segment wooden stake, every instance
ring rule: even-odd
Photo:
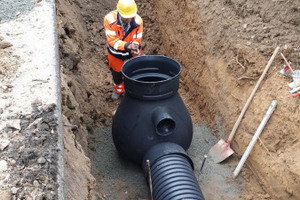
[[[282,57],[286,63],[289,67],[293,74],[293,71],[290,65],[285,57],[282,53],[280,53]]]

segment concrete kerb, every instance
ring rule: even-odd
[[[4,149],[0,149],[1,161],[7,163],[6,168],[0,169],[0,173],[7,178],[3,181],[0,181],[0,194],[4,191],[8,191],[8,195],[26,198],[26,194],[21,193],[22,190],[29,192],[31,197],[49,197],[49,195],[61,199],[66,199],[65,178],[64,171],[63,134],[61,97],[60,82],[60,71],[56,23],[56,15],[55,0],[43,0],[38,3],[34,1],[28,1],[29,9],[22,11],[22,3],[17,13],[5,11],[5,9],[17,8],[14,3],[23,1],[8,1],[0,2],[0,7],[4,9],[0,13],[0,34],[4,41],[11,43],[12,55],[11,60],[17,62],[19,66],[13,76],[4,77],[1,81],[3,86],[10,84],[11,90],[6,90],[8,87],[2,87],[0,93],[0,107],[3,111],[0,116],[0,140],[5,141],[9,141]],[[50,183],[55,186],[47,192],[43,191],[43,179],[37,177],[45,176],[42,170],[35,172],[31,174],[29,183],[36,187],[26,186],[19,186],[24,179],[20,178],[18,184],[13,184],[11,179],[15,179],[14,174],[15,170],[19,173],[25,172],[27,168],[31,167],[35,170],[39,165],[42,169],[46,166],[50,169],[49,176],[55,183]],[[32,141],[39,141],[40,136],[44,138],[42,143],[31,144]],[[17,152],[15,158],[9,156],[13,152]],[[31,126],[35,125],[35,129],[30,130]],[[23,158],[24,162],[19,161],[21,156]],[[34,189],[38,186],[39,190]],[[53,179],[51,176],[57,176]],[[35,132],[33,136],[31,132]],[[54,164],[58,166],[51,166]]]

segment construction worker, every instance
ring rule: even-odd
[[[109,67],[112,73],[114,84],[114,90],[112,94],[112,99],[115,100],[119,99],[121,94],[124,92],[124,86],[123,77],[121,72],[121,68],[125,61],[136,56],[140,56],[142,53],[141,47],[141,43],[143,31],[143,22],[141,17],[137,13],[137,6],[134,0],[119,0],[117,4],[117,10],[112,11],[104,17],[104,25],[107,42],[108,55]]]

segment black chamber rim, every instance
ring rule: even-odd
[[[178,71],[175,75],[170,78],[165,80],[155,81],[155,83],[161,83],[172,80],[173,79],[177,78],[180,74],[182,70],[182,68],[179,62],[176,60],[172,58],[166,56],[160,55],[148,55],[144,56],[141,56],[130,59],[126,61],[125,62],[122,67],[121,70],[122,75],[127,79],[135,82],[142,83],[150,83],[152,82],[138,80],[134,79],[131,77],[127,75],[126,70],[129,70],[127,69],[126,69],[128,65],[134,62],[139,62],[137,61],[147,59],[150,61],[162,59],[162,61],[164,60],[168,60],[174,63],[174,66],[177,66]]]

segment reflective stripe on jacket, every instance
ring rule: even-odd
[[[107,48],[109,53],[115,57],[119,59],[126,60],[132,58],[132,56],[127,48],[130,43],[134,41],[136,41],[141,45],[142,36],[143,32],[143,23],[142,18],[138,15],[136,15],[130,23],[130,28],[125,35],[121,22],[117,19],[119,19],[118,13],[116,10],[111,12],[104,17],[104,25],[107,42]],[[141,54],[141,49],[140,52]]]

